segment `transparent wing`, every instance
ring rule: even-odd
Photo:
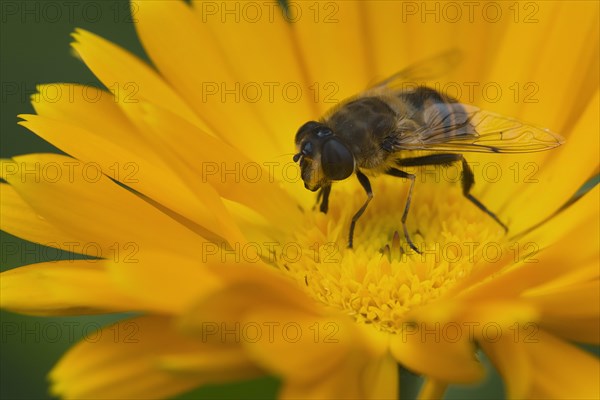
[[[422,83],[442,76],[451,70],[458,66],[463,57],[461,51],[457,49],[451,49],[432,57],[416,63],[373,85],[368,89],[373,91],[384,90],[394,90],[401,89],[407,83]]]
[[[563,138],[548,130],[524,123],[518,120],[482,110],[474,106],[459,103],[454,99],[429,89],[415,88],[415,84],[420,84],[440,77],[456,67],[462,59],[462,52],[457,49],[451,49],[414,64],[375,84],[362,95],[392,94],[407,99],[416,107],[419,116],[410,115],[405,118],[421,120],[422,126],[418,129],[404,128],[401,120],[398,127],[398,134],[393,145],[396,150],[421,150],[467,152],[523,153],[547,150],[558,146],[564,142]]]
[[[417,130],[402,132],[398,135],[395,145],[398,150],[421,150],[471,152],[515,153],[537,152],[550,149],[563,144],[565,139],[549,130],[524,123],[518,120],[480,109],[474,106],[458,103],[434,103],[423,110],[423,117],[424,125]]]

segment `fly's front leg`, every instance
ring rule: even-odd
[[[317,198],[315,206],[320,203],[319,207],[320,211],[326,214],[327,214],[328,210],[329,201],[329,197],[331,190],[331,185],[326,185],[328,186],[323,186],[319,191],[317,195]]]

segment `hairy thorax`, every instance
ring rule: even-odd
[[[376,97],[363,97],[346,104],[330,116],[325,123],[332,128],[333,132],[344,140],[351,148],[358,167],[362,170],[378,170],[386,164],[389,153],[382,146],[388,136],[392,135],[396,127],[397,116],[387,103]]]

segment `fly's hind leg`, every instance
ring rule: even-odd
[[[462,173],[461,180],[463,195],[482,211],[489,215],[495,221],[508,233],[508,227],[492,212],[486,207],[476,198],[469,193],[474,183],[474,175],[467,162],[462,154],[457,154],[443,153],[441,154],[437,154],[419,157],[400,159],[396,161],[396,165],[405,167],[414,166],[441,165],[448,165],[457,162],[462,162]]]

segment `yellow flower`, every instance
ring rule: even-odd
[[[127,341],[105,333],[96,341],[82,341],[66,354],[50,374],[53,394],[71,398],[129,398],[168,397],[203,384],[234,381],[269,374],[282,378],[281,398],[395,398],[398,394],[397,363],[428,378],[420,396],[440,397],[449,383],[475,383],[485,375],[476,351],[483,350],[504,378],[508,398],[598,398],[599,361],[570,342],[599,343],[598,188],[572,203],[569,199],[597,168],[599,143],[598,42],[598,3],[476,3],[360,2],[291,3],[288,24],[277,7],[260,3],[137,1],[133,3],[137,32],[156,70],[114,44],[81,29],[74,34],[74,50],[110,92],[75,84],[42,85],[33,103],[37,115],[24,115],[22,124],[69,155],[29,154],[2,161],[2,229],[25,239],[55,247],[75,242],[74,252],[102,258],[28,265],[2,273],[2,308],[37,315],[71,315],[136,311],[143,315],[129,319],[134,335]],[[567,144],[550,152],[520,155],[468,155],[479,179],[473,192],[510,227],[510,235],[464,198],[449,169],[421,171],[427,178],[415,190],[408,226],[424,254],[412,253],[397,235],[408,183],[383,177],[372,180],[375,198],[357,226],[354,249],[345,249],[349,220],[364,200],[364,191],[352,180],[334,185],[327,216],[312,209],[314,198],[303,188],[291,159],[293,134],[304,121],[318,118],[331,104],[360,91],[376,79],[451,47],[459,47],[467,56],[462,66],[438,83],[441,90],[488,109],[552,128],[567,138]],[[570,204],[537,230],[525,231],[565,204]],[[44,96],[50,89],[61,93],[58,97]],[[124,327],[124,321],[103,331]]]

